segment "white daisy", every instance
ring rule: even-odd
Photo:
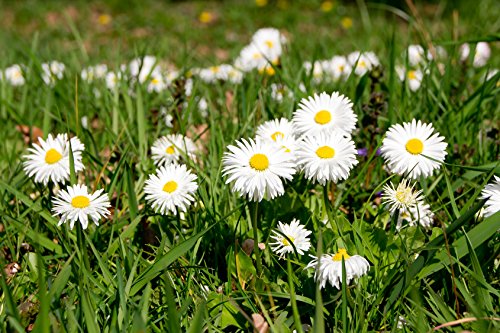
[[[294,137],[294,129],[292,123],[288,119],[284,118],[279,118],[281,119],[276,119],[268,121],[262,124],[257,128],[256,135],[264,140],[270,140],[276,142],[280,138]]]
[[[406,71],[404,67],[400,66],[396,66],[396,72],[399,78],[402,82],[406,81],[411,91],[416,91],[420,88],[422,80],[423,80],[423,74],[421,70],[417,69],[414,70],[412,69]]]
[[[270,85],[271,93],[271,98],[275,101],[279,103],[280,103],[286,98],[293,98],[293,92],[288,89],[286,85],[274,83]]]
[[[130,75],[141,83],[145,82],[151,77],[152,73],[159,70],[157,66],[157,59],[153,56],[146,55],[142,58],[135,58],[130,62],[128,67]]]
[[[281,56],[282,52],[282,45],[286,40],[279,30],[274,28],[262,28],[255,32],[252,38],[252,42],[261,52],[266,58],[271,59],[275,59]]]
[[[479,42],[476,46],[473,62],[473,66],[476,67],[480,67],[485,66],[487,62],[491,55],[491,50],[488,43],[484,42]]]
[[[233,192],[238,192],[252,201],[260,201],[265,198],[269,200],[284,194],[284,190],[283,179],[287,180],[291,180],[295,171],[295,165],[292,160],[290,154],[286,153],[284,149],[259,139],[255,141],[251,139],[247,140],[243,139],[236,142],[236,146],[230,145],[227,147],[229,151],[224,153],[222,171],[224,176],[227,176],[226,184],[231,183]]]
[[[351,73],[352,69],[351,65],[348,62],[346,57],[344,56],[335,56],[331,58],[329,67],[330,69],[330,74],[334,80],[344,79],[348,77]]]
[[[108,72],[105,77],[106,87],[110,90],[114,90],[117,88],[122,77],[122,73],[120,72]]]
[[[418,202],[422,200],[421,194],[422,190],[414,191],[414,185],[415,184],[411,185],[409,180],[403,179],[398,185],[396,189],[391,181],[389,184],[384,185],[382,198],[389,207],[390,212],[393,213],[397,210],[406,210],[417,205]]]
[[[148,82],[147,91],[150,93],[154,92],[159,93],[165,90],[168,86],[168,84],[163,75],[158,71],[154,71],[150,76]]]
[[[101,189],[92,194],[88,194],[87,186],[83,185],[74,185],[72,186],[68,186],[66,190],[60,190],[57,195],[53,200],[53,206],[52,210],[55,216],[60,214],[61,218],[58,224],[59,226],[69,220],[70,224],[70,228],[73,229],[75,222],[78,221],[81,223],[83,229],[87,229],[89,221],[89,217],[98,227],[101,217],[105,217],[111,213],[107,208],[110,207],[110,202],[107,194]]]
[[[378,58],[373,52],[366,52],[360,53],[359,51],[355,51],[348,55],[348,61],[354,69],[354,73],[359,76],[363,75],[367,72],[380,65]]]
[[[213,83],[220,79],[221,79],[221,75],[222,75],[220,66],[210,66],[212,67],[200,69],[197,74],[200,78],[203,81],[207,83]]]
[[[427,58],[429,61],[436,60],[443,60],[447,57],[447,53],[445,48],[441,46],[435,46],[434,48],[434,52],[436,56],[436,59],[434,59],[434,57],[431,51],[429,49],[427,52]]]
[[[323,133],[317,136],[308,136],[304,138],[296,152],[297,162],[304,171],[306,178],[324,185],[329,181],[336,183],[341,180],[347,179],[351,170],[358,162],[356,159],[356,149],[353,141],[344,137],[343,135],[337,132],[333,132],[329,134]]]
[[[229,66],[231,66],[224,69],[226,73],[225,75],[228,78],[224,79],[234,84],[240,84],[243,80],[243,72],[234,67],[230,65],[226,65]]]
[[[354,130],[357,121],[357,117],[353,110],[353,105],[349,98],[336,92],[329,95],[325,92],[319,95],[315,94],[307,98],[303,98],[299,104],[299,108],[294,112],[293,119],[293,123],[299,134],[304,135],[316,135],[320,133],[330,133],[334,131],[342,132],[348,135]]]
[[[63,74],[65,70],[65,66],[63,63],[56,61],[52,61],[48,63],[43,63],[41,64],[42,70],[42,78],[46,85],[52,86],[55,84],[56,80],[59,80],[63,78]]]
[[[433,134],[434,130],[432,124],[426,124],[414,119],[411,122],[394,125],[389,128],[383,141],[381,149],[382,155],[388,164],[390,170],[398,174],[406,174],[411,178],[415,179],[421,176],[427,177],[431,175],[435,169],[440,168],[441,163],[445,160],[447,143],[442,141],[445,139],[437,133]]]
[[[196,182],[197,176],[190,172],[185,165],[172,164],[167,166],[163,166],[158,169],[156,174],[151,174],[146,182],[144,190],[146,194],[146,199],[151,205],[155,212],[166,215],[170,212],[176,214],[178,210],[182,212],[186,212],[187,208],[195,201],[194,194],[199,186]]]
[[[87,67],[82,70],[81,75],[82,80],[83,80],[90,83],[97,79],[102,79],[106,76],[108,69],[107,70],[107,65],[103,64],[99,64],[99,65]]]
[[[409,45],[407,50],[408,62],[411,66],[415,67],[426,61],[424,48],[420,45]]]
[[[189,158],[195,160],[196,148],[194,143],[191,139],[180,134],[171,134],[159,138],[154,142],[151,149],[152,155],[155,165],[159,166],[163,165],[167,165],[172,163],[176,163],[181,159]]]
[[[320,61],[316,61],[313,63],[307,61],[303,63],[303,66],[307,75],[311,75],[312,77],[312,81],[315,83],[319,83],[323,81],[324,75],[324,71],[322,63]]]
[[[33,177],[35,182],[43,183],[45,186],[50,181],[57,183],[61,183],[69,179],[70,173],[70,143],[67,134],[58,134],[55,138],[49,133],[47,140],[39,139],[39,144],[33,144],[33,148],[27,149],[31,154],[25,156],[24,169],[28,176]],[[74,167],[76,173],[84,169],[82,162],[82,153],[84,146],[76,136],[71,139],[71,147],[74,160]]]
[[[484,216],[487,217],[493,215],[499,211],[500,211],[500,177],[494,176],[494,181],[486,185],[481,194],[482,194],[481,198],[486,200],[484,208]]]
[[[342,281],[342,258],[344,258],[346,273],[346,283],[349,284],[352,279],[357,278],[367,273],[370,266],[367,260],[361,256],[357,255],[351,256],[348,255],[346,249],[340,248],[336,254],[324,254],[319,258],[312,256],[314,259],[305,268],[314,268],[316,269],[314,277],[316,281],[320,281],[320,288],[324,288],[327,282],[338,289],[340,289],[340,285]]]
[[[13,86],[21,86],[25,84],[25,79],[23,73],[23,69],[20,65],[14,64],[14,65],[7,67],[3,72],[3,74],[0,70],[0,79],[3,79],[10,83]]]
[[[294,252],[294,246],[298,254],[304,254],[304,251],[308,251],[311,245],[308,237],[312,232],[308,230],[304,227],[306,226],[301,225],[299,220],[293,219],[290,224],[285,224],[279,221],[278,222],[278,231],[273,230],[274,235],[269,236],[276,242],[270,243],[271,249],[278,255],[283,258],[285,254]],[[282,235],[286,235],[287,239]],[[291,241],[293,245],[289,243]]]

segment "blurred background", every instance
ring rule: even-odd
[[[486,38],[498,39],[500,24],[499,2],[489,0],[477,1],[418,1],[415,8],[418,16],[412,16],[411,1],[380,1],[298,0],[168,1],[138,0],[79,1],[0,1],[0,54],[2,63],[16,63],[26,61],[35,53],[44,60],[73,57],[82,62],[112,61],[116,59],[129,59],[142,54],[152,54],[178,65],[195,65],[202,66],[223,62],[232,62],[243,45],[248,42],[253,32],[259,28],[270,26],[281,29],[288,37],[295,52],[300,54],[301,58],[328,57],[335,53],[345,54],[354,50],[374,50],[383,56],[385,44],[393,31],[398,31],[396,44],[401,46],[401,50],[411,43],[423,43],[423,28],[435,42],[444,44]]]

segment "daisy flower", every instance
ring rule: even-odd
[[[0,70],[0,79],[4,79],[8,82],[13,86],[21,86],[25,84],[25,79],[23,73],[23,68],[19,65],[15,64],[11,66],[6,68],[3,72],[3,74]]]
[[[389,184],[384,185],[383,190],[382,198],[389,207],[391,214],[398,210],[402,211],[416,206],[418,202],[422,200],[421,194],[422,190],[414,191],[414,185],[410,185],[410,181],[404,178],[398,185],[396,189],[391,181],[389,186]]]
[[[282,55],[282,46],[286,41],[286,40],[279,30],[274,28],[263,28],[256,31],[252,37],[252,42],[262,53],[266,58],[271,59],[275,59]]]
[[[406,71],[404,67],[400,66],[396,66],[396,72],[399,78],[402,82],[406,81],[411,91],[416,91],[420,88],[422,80],[423,80],[423,74],[421,70],[417,69],[413,70],[413,69]]]
[[[493,182],[486,185],[481,194],[482,194],[481,198],[486,200],[484,211],[484,216],[487,217],[493,215],[499,211],[500,211],[500,177],[495,176]]]
[[[329,67],[330,69],[330,74],[334,80],[338,80],[342,78],[344,79],[348,77],[350,74],[352,70],[351,66],[348,62],[346,57],[344,56],[335,56],[331,58]]]
[[[197,176],[190,172],[185,165],[171,164],[167,166],[163,166],[158,169],[156,174],[151,174],[146,182],[144,190],[146,194],[146,199],[151,205],[155,212],[166,215],[170,212],[176,214],[178,210],[185,213],[187,209],[195,200],[194,195],[198,187],[196,180]]]
[[[293,119],[293,123],[297,131],[301,135],[316,135],[320,133],[329,133],[336,131],[344,133],[348,135],[355,129],[355,125],[357,121],[357,117],[352,108],[353,105],[349,98],[336,92],[329,95],[325,92],[319,95],[315,94],[307,98],[303,98],[299,104],[299,109],[294,112]]]
[[[487,62],[491,55],[491,50],[488,43],[484,42],[480,42],[476,44],[474,53],[473,64],[474,67],[480,67],[485,66]],[[462,44],[459,51],[461,61],[465,61],[468,59],[470,52],[470,48],[469,44]]]
[[[387,163],[390,170],[398,174],[407,174],[410,178],[415,179],[421,176],[427,177],[432,175],[433,171],[440,168],[441,164],[445,160],[447,143],[442,141],[445,139],[437,133],[433,134],[434,130],[432,124],[426,124],[414,119],[411,122],[393,125],[389,128],[383,141],[381,149],[382,155]]]
[[[252,201],[260,201],[265,198],[269,200],[284,194],[284,190],[283,179],[287,180],[291,180],[295,171],[295,166],[290,155],[282,148],[265,142],[259,139],[255,141],[251,139],[247,140],[243,139],[236,142],[236,146],[230,145],[227,147],[229,151],[224,153],[222,174],[227,177],[226,184],[231,183],[233,192],[238,192]]]
[[[373,52],[366,52],[360,53],[359,51],[355,51],[348,55],[348,61],[354,69],[354,73],[359,76],[363,75],[367,72],[380,65],[378,58]]]
[[[240,54],[234,63],[236,68],[245,72],[248,72],[254,69],[262,69],[267,66],[269,61],[273,62],[274,60],[277,64],[277,58],[267,58],[255,44],[251,44],[246,46],[241,50]]]
[[[411,66],[415,67],[419,65],[424,62],[425,62],[426,58],[425,57],[425,52],[424,48],[420,45],[409,45],[407,50],[408,62]]]
[[[262,124],[257,128],[256,135],[261,138],[265,140],[270,140],[275,142],[280,138],[294,137],[294,129],[292,123],[288,119],[284,118],[279,118],[281,119],[276,119],[268,121]]]
[[[52,61],[48,63],[43,63],[41,64],[42,70],[42,78],[46,85],[52,86],[55,84],[56,80],[59,80],[63,78],[63,74],[65,70],[65,66],[63,63],[56,61]]]
[[[294,252],[294,246],[298,254],[302,255],[304,251],[308,251],[311,245],[308,237],[312,232],[308,230],[302,225],[301,225],[299,220],[293,219],[290,224],[285,224],[279,221],[278,222],[278,231],[273,230],[274,235],[269,236],[276,242],[270,243],[272,251],[274,252],[282,258],[283,258],[285,254]],[[286,239],[283,235],[286,235]],[[289,242],[291,241],[293,245]]]
[[[207,83],[213,83],[220,79],[222,75],[220,66],[210,66],[212,67],[200,69],[197,74],[199,76],[201,80]]]
[[[106,76],[108,69],[107,70],[107,65],[103,64],[99,64],[99,65],[87,67],[82,70],[81,75],[82,80],[83,80],[90,83],[97,79],[102,79]]]
[[[301,168],[304,170],[306,178],[325,186],[327,181],[332,181],[336,183],[341,180],[347,179],[351,170],[358,162],[356,159],[356,149],[353,141],[344,137],[343,135],[337,132],[333,132],[329,134],[322,133],[318,136],[311,136],[305,137],[296,153],[297,161]]]
[[[108,72],[105,77],[105,79],[106,87],[110,90],[115,90],[117,87],[122,77],[122,73],[120,72]]]
[[[178,162],[182,158],[186,158],[195,159],[196,147],[194,143],[191,139],[180,134],[172,134],[158,138],[154,143],[151,149],[152,155],[155,165],[160,166]]]
[[[58,134],[55,138],[49,133],[47,140],[39,139],[39,144],[33,144],[33,147],[28,149],[31,154],[25,155],[24,169],[29,177],[34,177],[34,181],[46,185],[50,180],[54,183],[61,183],[69,179],[70,173],[70,143],[67,134]],[[84,169],[82,162],[82,153],[84,146],[76,136],[71,139],[71,147],[74,160],[74,167],[76,173]]]
[[[409,223],[410,227],[418,224],[425,228],[430,228],[433,222],[434,214],[430,209],[430,205],[422,201],[418,201],[416,205],[408,208],[406,212],[402,212],[401,215],[406,215],[406,219]]]
[[[342,281],[342,258],[344,259],[346,274],[346,283],[349,284],[352,279],[357,278],[367,273],[370,266],[367,260],[361,256],[357,255],[352,256],[348,255],[346,249],[340,248],[336,254],[323,254],[320,258],[312,256],[314,259],[305,268],[314,268],[316,269],[314,277],[320,284],[320,288],[324,288],[327,282],[338,289],[340,289],[340,284]]]
[[[140,83],[144,83],[148,79],[150,78],[152,73],[159,70],[157,66],[157,59],[153,56],[146,55],[142,58],[136,58],[132,60],[129,64],[128,69],[131,76],[137,79]]]
[[[303,63],[303,66],[307,75],[312,74],[312,81],[315,83],[319,83],[323,80],[324,74],[324,69],[322,64],[320,61],[316,61],[313,63],[307,61]]]
[[[148,92],[150,93],[154,92],[159,93],[165,90],[168,86],[168,84],[164,77],[159,71],[154,71],[156,72],[152,72],[149,78],[147,89]]]
[[[279,84],[274,83],[270,85],[271,93],[271,98],[275,101],[279,103],[280,103],[286,98],[293,98],[293,92],[288,89],[286,85]]]
[[[75,185],[71,186],[68,186],[66,190],[60,190],[57,195],[53,200],[53,210],[54,216],[60,215],[61,217],[58,226],[68,221],[72,230],[76,221],[80,222],[84,230],[88,228],[89,218],[98,226],[98,222],[102,217],[106,217],[111,212],[106,208],[110,207],[110,202],[107,194],[101,189],[92,194],[88,194],[87,186],[83,185]]]

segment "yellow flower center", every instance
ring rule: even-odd
[[[249,163],[252,168],[258,171],[262,171],[266,170],[269,166],[269,161],[266,155],[257,153],[259,154],[254,154],[250,159]]]
[[[58,162],[58,161],[62,159],[63,156],[56,150],[52,148],[46,152],[45,158],[45,162],[49,164],[53,164]]]
[[[315,122],[321,125],[323,125],[328,124],[331,120],[331,114],[329,111],[325,110],[319,110],[321,111],[317,112],[314,118]]]
[[[166,153],[170,155],[174,154],[175,150],[174,151],[174,147],[173,145],[166,148]]]
[[[342,261],[342,258],[344,258],[344,262],[345,261],[351,257],[347,254],[347,253],[346,249],[342,248],[340,248],[337,253],[333,256],[332,255],[332,260],[335,261]]]
[[[211,72],[214,73],[218,73],[220,70],[219,66],[213,66],[211,67],[210,68]]]
[[[282,244],[285,246],[290,246],[290,242],[285,238],[282,239]],[[293,243],[295,239],[292,237],[288,236],[289,240],[290,239]]]
[[[342,72],[344,71],[345,66],[343,65],[339,65],[338,68],[339,71]]]
[[[275,132],[271,135],[272,140],[275,141],[280,138],[282,139],[285,136],[284,133],[283,133],[279,131]]]
[[[163,187],[163,191],[168,193],[172,193],[173,192],[177,189],[178,185],[177,182],[173,181],[168,181]]]
[[[111,21],[111,16],[107,14],[101,14],[103,15],[99,15],[98,20],[99,24],[104,25],[108,25]]]
[[[262,54],[258,52],[257,52],[252,55],[253,59],[258,59],[262,58]]]
[[[160,82],[157,78],[153,78],[151,81],[152,84],[156,85]]]
[[[209,23],[213,21],[214,17],[214,16],[211,12],[203,11],[199,16],[199,21],[202,23]]]
[[[406,149],[410,154],[417,155],[421,153],[422,153],[423,149],[424,148],[423,143],[420,139],[416,138],[415,138],[408,140],[408,141],[405,146]]]
[[[411,202],[412,196],[412,192],[411,188],[402,188],[404,189],[397,190],[395,194],[396,199],[400,202],[404,204],[407,204]]]
[[[268,48],[273,48],[274,43],[270,40],[266,40],[264,43],[266,44]]]
[[[76,196],[72,199],[71,204],[74,208],[85,208],[89,206],[90,205],[90,201],[88,197],[84,196]]]
[[[335,150],[332,148],[328,146],[321,146],[323,147],[319,147],[316,151],[316,153],[319,158],[326,159],[333,158],[335,154]]]
[[[412,70],[408,71],[407,75],[410,80],[412,80],[416,79],[416,71]]]
[[[265,71],[268,76],[273,76],[275,73],[275,71],[273,67],[269,66],[267,68],[266,66],[266,71]]]
[[[352,27],[353,23],[352,19],[349,17],[344,17],[341,21],[341,26],[342,24],[343,28],[348,29]]]

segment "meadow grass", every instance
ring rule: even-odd
[[[61,9],[61,2],[2,2],[4,31],[0,33],[1,54],[0,69],[15,63],[25,64],[26,84],[16,88],[0,80],[0,142],[0,265],[0,328],[6,332],[38,331],[43,332],[179,332],[252,331],[258,320],[251,316],[257,313],[273,332],[325,332],[406,331],[494,332],[499,330],[499,242],[500,216],[480,217],[482,189],[499,173],[499,74],[485,80],[487,71],[498,66],[498,6],[494,1],[429,3],[418,5],[415,13],[404,4],[399,8],[380,2],[350,5],[334,2],[332,11],[322,12],[320,1],[271,1],[261,9],[253,1],[223,2],[132,2],[129,8],[115,0],[105,4],[78,2]],[[300,99],[324,91],[338,91],[351,98],[358,121],[353,137],[356,147],[368,149],[346,181],[324,187],[311,183],[300,172],[287,184],[284,196],[252,205],[232,191],[222,175],[222,156],[236,139],[254,137],[257,126],[268,120],[281,117],[291,119]],[[187,77],[191,68],[233,61],[256,29],[270,25],[284,30],[289,41],[272,77],[253,72],[245,73],[242,84],[223,82],[208,84],[195,78],[191,97],[184,96],[185,79],[177,80],[161,93],[148,93],[146,86],[122,81],[115,91],[107,89],[103,81],[87,82],[80,78],[81,68],[104,61],[112,71],[134,58],[150,54],[175,66]],[[414,226],[396,230],[396,222],[379,200],[383,185],[399,178],[389,173],[377,151],[389,126],[416,118],[433,125],[448,144],[446,161],[433,176],[416,181],[435,215],[431,229]],[[83,231],[79,224],[72,230],[53,216],[51,200],[58,186],[37,184],[23,172],[23,157],[37,134],[45,138],[50,132],[75,134],[85,145],[83,172],[72,174],[68,184],[85,183],[91,190],[104,189],[111,199],[111,216]],[[196,200],[185,214],[158,215],[145,200],[144,183],[155,170],[149,148],[159,136],[179,132],[192,138],[199,147],[197,159],[185,162],[198,177]],[[331,286],[319,290],[312,269],[305,269],[311,254],[331,253],[341,247],[366,258],[371,266],[368,274],[338,289]],[[382,65],[363,76],[350,75],[345,81],[317,81],[301,64],[358,50],[375,51]],[[449,55],[439,64],[431,61],[420,88],[415,93],[399,81],[394,66],[408,62],[402,54],[409,44],[421,44],[427,49],[431,44],[443,46]],[[271,232],[280,220],[288,222],[297,217],[312,233],[310,253],[279,259],[269,247]],[[490,41],[493,57],[480,69],[459,61],[458,47],[464,42]],[[47,87],[40,77],[42,62],[55,59],[66,64],[64,78]],[[282,83],[294,94],[279,103],[271,97],[271,83]],[[256,237],[265,245],[258,258],[245,241]],[[213,23],[199,23],[199,15],[206,10],[216,15]],[[167,126],[159,109],[164,108],[174,117],[172,128]],[[112,23],[99,25],[99,14],[109,13]],[[200,97],[206,98],[208,107],[206,116],[198,107]],[[352,19],[352,27],[341,25],[346,16]]]

